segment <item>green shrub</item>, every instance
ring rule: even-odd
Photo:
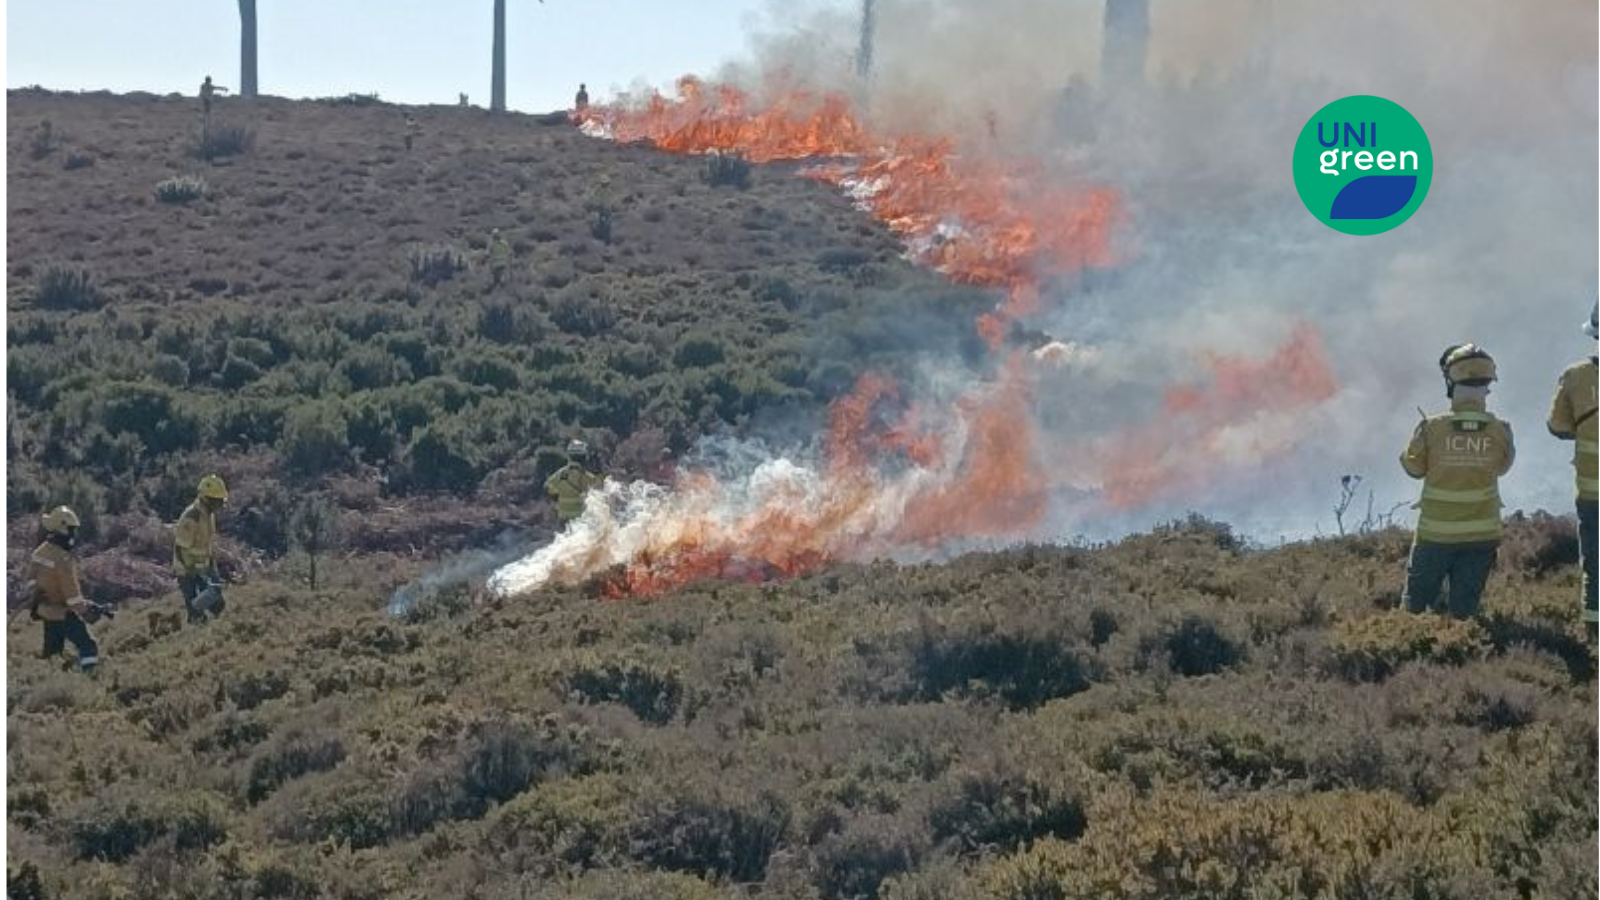
[[[68,171],[73,171],[93,167],[96,161],[95,157],[86,153],[72,151],[67,154],[63,163],[63,168]]]
[[[290,471],[306,477],[315,477],[344,469],[348,465],[350,457],[347,425],[340,411],[329,403],[316,402],[291,409],[286,416],[282,437],[278,449]]]
[[[45,309],[93,311],[104,306],[104,299],[94,285],[92,274],[86,269],[64,266],[50,266],[43,270],[37,278],[34,294],[34,306]]]
[[[550,312],[551,321],[563,332],[584,337],[595,337],[608,331],[615,325],[616,317],[611,305],[599,299],[573,292],[567,292],[558,298]]]
[[[505,802],[545,778],[563,774],[583,774],[592,770],[599,759],[595,746],[583,731],[548,720],[536,726],[518,723],[494,722],[474,725],[449,753],[424,765],[401,787],[393,802],[393,820],[399,832],[422,833],[444,819],[481,818],[493,804]]]
[[[113,434],[128,433],[138,437],[150,453],[163,454],[196,448],[200,437],[200,420],[176,394],[166,387],[144,383],[114,382],[101,387],[97,404],[101,423]]]
[[[674,669],[652,665],[630,658],[615,659],[584,656],[561,673],[561,683],[565,689],[587,703],[618,703],[633,711],[639,719],[649,724],[662,725],[672,720],[679,710],[684,698],[684,688],[680,674]]]
[[[467,270],[467,262],[465,256],[452,248],[440,246],[413,249],[408,256],[410,268],[409,276],[411,281],[431,287],[453,279],[457,273]]]
[[[1238,663],[1244,656],[1244,643],[1229,636],[1210,619],[1190,613],[1157,634],[1146,637],[1141,643],[1141,654],[1148,659],[1164,658],[1174,673],[1187,677],[1215,674]]]
[[[703,176],[706,183],[713,187],[724,186],[731,186],[741,190],[749,189],[751,177],[751,164],[741,154],[730,152],[713,152],[707,155]]]
[[[716,339],[701,337],[690,337],[681,342],[674,353],[674,364],[680,368],[704,368],[722,363],[725,359],[725,351],[722,343]]]
[[[412,378],[411,368],[405,361],[378,347],[361,345],[352,349],[335,367],[335,371],[347,380],[354,391],[370,390],[410,382]]]
[[[407,489],[422,490],[442,490],[467,493],[475,489],[482,476],[482,472],[476,452],[470,447],[468,439],[458,431],[429,426],[418,433],[405,453],[403,483]]]
[[[6,897],[10,900],[49,900],[49,896],[37,867],[30,861],[23,861],[14,869],[7,866]]]
[[[658,785],[659,789],[635,804],[628,851],[636,861],[658,869],[696,873],[707,878],[723,878],[738,882],[758,882],[764,878],[771,855],[788,833],[791,817],[789,806],[777,793],[750,785],[740,787],[696,781]]]
[[[1016,708],[1031,708],[1053,698],[1068,696],[1088,688],[1091,669],[1065,635],[1051,632],[1000,632],[992,622],[966,626],[947,626],[926,622],[912,642],[910,668],[915,700],[936,701],[948,692],[997,696]]]
[[[1059,760],[1019,758],[1017,751],[1001,748],[992,757],[977,764],[964,766],[948,775],[928,814],[928,827],[935,840],[950,842],[963,853],[973,854],[991,851],[1011,852],[1047,835],[1069,841],[1077,838],[1087,825],[1085,803],[1088,792],[1080,775],[1068,772]]]
[[[222,841],[226,836],[223,806],[209,795],[196,793],[178,793],[117,800],[113,799],[105,805],[93,800],[67,824],[76,858],[121,862],[159,839],[170,837],[178,850],[203,850]]]
[[[1475,622],[1431,615],[1420,615],[1402,611],[1390,611],[1337,625],[1334,629],[1331,644],[1334,672],[1352,681],[1380,681],[1394,673],[1402,664],[1413,661],[1426,661],[1449,665],[1458,665],[1483,655],[1487,645],[1483,629]]]
[[[208,193],[208,185],[204,179],[198,176],[176,176],[159,182],[155,187],[154,196],[158,202],[170,204],[186,204],[203,198]]]
[[[298,731],[289,731],[256,752],[249,761],[244,789],[246,799],[251,803],[259,803],[286,782],[310,773],[331,770],[345,758],[346,752],[342,742],[337,736],[321,737]]]
[[[253,148],[256,136],[254,129],[238,124],[225,124],[213,123],[205,128],[200,139],[195,148],[195,156],[208,161],[247,153]]]
[[[929,850],[927,838],[919,828],[908,828],[892,816],[865,816],[850,822],[842,832],[826,837],[815,850],[815,885],[826,899],[839,900],[878,896],[880,886],[888,878],[914,869]]]
[[[981,874],[983,895],[1001,900],[1090,897],[1118,900],[1157,898],[1214,898],[1218,900],[1295,900],[1308,897],[1467,898],[1485,896],[1487,874],[1476,863],[1469,842],[1452,838],[1442,821],[1389,795],[1338,792],[1305,796],[1252,795],[1226,802],[1198,792],[1164,789],[1143,800],[1119,789],[1090,811],[1090,827],[1076,843],[1043,840],[1024,853],[998,861]]]

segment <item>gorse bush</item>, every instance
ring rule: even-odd
[[[247,153],[253,148],[256,136],[254,129],[238,124],[214,123],[205,128],[195,150],[195,156],[208,161]]]
[[[676,671],[651,665],[631,659],[604,659],[584,656],[562,671],[562,683],[566,690],[588,703],[618,703],[628,708],[642,721],[657,725],[668,723],[678,712],[684,699],[681,677]]]
[[[449,247],[427,247],[414,249],[409,253],[410,281],[430,287],[436,286],[454,278],[456,274],[467,269],[467,263],[465,255]]]
[[[155,199],[160,202],[170,204],[186,204],[202,198],[207,194],[208,188],[207,182],[199,176],[176,176],[157,183],[154,190]]]
[[[103,306],[103,297],[94,285],[91,273],[85,269],[62,266],[49,266],[38,275],[34,295],[34,304],[40,308],[72,310],[95,310]]]
[[[1418,615],[1400,611],[1391,611],[1338,625],[1334,630],[1332,641],[1334,672],[1350,680],[1381,680],[1390,676],[1404,663],[1416,661],[1458,665],[1482,655],[1487,648],[1483,629],[1475,622],[1432,615]]]
[[[713,187],[729,186],[744,190],[750,188],[751,172],[751,163],[738,153],[712,152],[706,156],[704,175],[705,182]]]

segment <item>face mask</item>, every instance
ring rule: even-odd
[[[1486,385],[1477,386],[1457,385],[1454,390],[1454,400],[1483,402],[1490,393],[1490,387]]]

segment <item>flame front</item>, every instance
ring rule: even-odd
[[[644,140],[672,153],[737,152],[754,161],[827,158],[802,174],[842,188],[904,239],[908,255],[957,281],[1000,289],[1003,299],[974,325],[999,357],[995,378],[939,403],[911,400],[887,375],[868,373],[830,409],[829,433],[810,451],[682,474],[672,486],[608,483],[588,496],[585,513],[540,551],[495,573],[489,588],[507,596],[554,583],[593,582],[605,597],[650,595],[706,577],[759,579],[797,575],[830,561],[905,556],[979,542],[1036,535],[1057,493],[1086,482],[1111,507],[1136,506],[1234,463],[1243,454],[1271,455],[1283,448],[1262,445],[1250,418],[1288,412],[1325,400],[1334,390],[1319,339],[1309,328],[1298,329],[1282,349],[1263,361],[1211,358],[1209,382],[1170,389],[1157,421],[1069,449],[1074,478],[1063,478],[1060,459],[1046,465],[1031,404],[1041,370],[1026,351],[1004,349],[1012,323],[1041,311],[1040,280],[1116,264],[1110,238],[1120,219],[1118,195],[1106,186],[1070,185],[995,161],[961,156],[952,140],[874,135],[841,98],[793,93],[757,109],[738,89],[683,79],[676,100],[653,97],[638,109],[593,106],[579,115],[585,133],[621,141]],[[1191,438],[1178,457],[1168,448],[1174,422]],[[1290,390],[1265,390],[1262,374],[1288,381]]]

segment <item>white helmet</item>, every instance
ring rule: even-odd
[[[566,452],[569,457],[578,458],[582,458],[587,456],[588,450],[587,443],[581,440],[573,439],[567,445]]]
[[[1583,330],[1586,335],[1592,339],[1600,337],[1600,302],[1597,302],[1586,322],[1584,323]]]

